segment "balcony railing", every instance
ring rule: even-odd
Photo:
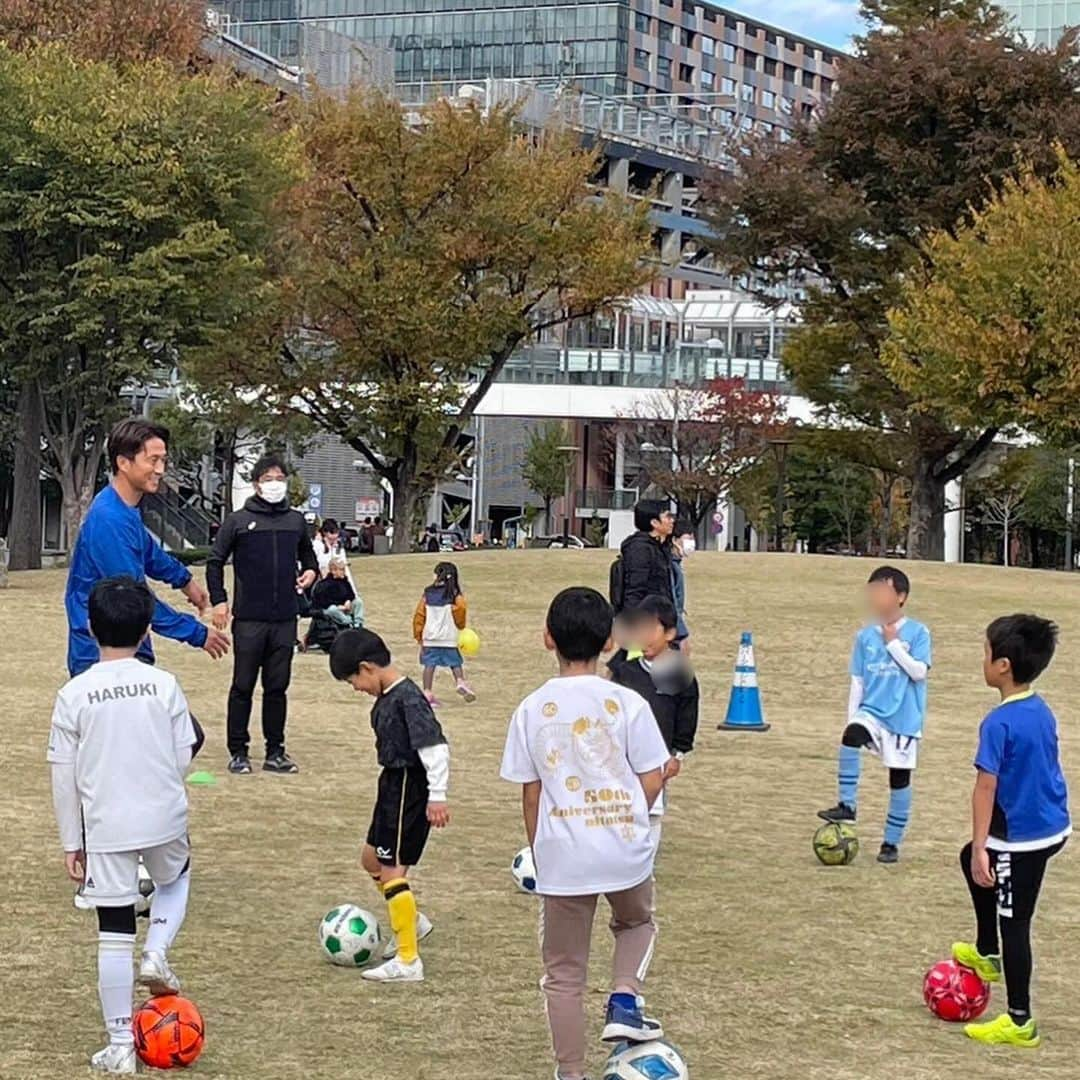
[[[638,489],[587,488],[578,490],[576,494],[576,504],[579,509],[590,510],[627,510],[632,509],[638,499]]]

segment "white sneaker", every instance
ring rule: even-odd
[[[95,906],[84,894],[81,885],[74,895],[73,901],[75,909],[84,910],[94,910]]]
[[[417,916],[417,941],[422,941],[432,933],[434,926],[428,917],[420,911]],[[383,959],[388,960],[396,956],[398,951],[398,944],[395,935],[391,935],[386,944],[383,951]]]
[[[424,972],[422,960],[418,958],[412,964],[405,964],[399,958],[395,957],[378,966],[361,971],[362,977],[367,980],[378,982],[424,982]]]
[[[137,1073],[137,1060],[134,1045],[111,1043],[102,1050],[94,1054],[90,1061],[90,1067],[95,1070],[111,1074],[133,1075]]]
[[[152,996],[158,996],[179,993],[181,986],[180,981],[168,964],[163,954],[156,952],[144,952],[142,958],[137,981],[140,985],[146,986]]]

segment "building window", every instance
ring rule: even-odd
[[[836,57],[832,54],[827,52],[823,54],[823,62],[829,65],[834,65],[836,61]]]
[[[797,69],[794,66],[785,64],[783,68],[783,77],[784,81],[794,84],[795,82]]]
[[[663,6],[672,7],[674,6],[674,0],[661,0],[661,3]]]
[[[736,50],[734,46],[727,43],[723,43],[721,49],[722,60],[729,62],[734,63],[736,59]]]
[[[749,84],[743,84],[741,95],[743,101],[749,103],[753,103],[754,99],[754,87]]]
[[[758,56],[759,55],[749,50],[744,50],[743,55],[743,67],[750,70],[756,70]]]
[[[681,31],[681,44],[684,48],[693,49],[695,46],[695,38],[696,36],[692,31],[682,28]]]
[[[715,55],[716,47],[715,39],[707,36],[702,36],[701,41],[701,50],[704,55],[712,56]]]
[[[793,113],[794,105],[793,101],[786,97],[781,97],[779,100],[779,111],[786,115],[790,115]]]
[[[777,62],[774,60],[766,57],[764,61],[764,72],[768,75],[775,76],[777,73]]]
[[[765,38],[766,42],[773,45],[777,45],[777,39],[776,34],[770,31],[765,31]]]
[[[740,124],[741,130],[748,132],[752,130],[753,126],[753,119],[749,116],[743,116]]]
[[[650,65],[650,54],[645,50],[639,48],[635,48],[634,53],[634,61],[636,66],[643,70],[648,70]]]
[[[704,8],[704,19],[706,22],[715,23],[717,20],[717,15],[715,11],[709,8]]]
[[[813,114],[813,105],[810,103],[803,103],[801,106],[801,112],[804,119],[810,119]]]
[[[727,29],[735,31],[738,29],[738,23],[735,17],[726,14],[724,22]]]
[[[822,94],[827,96],[831,95],[834,85],[833,81],[825,77],[821,77],[820,82],[820,89]]]
[[[665,57],[657,57],[657,71],[659,75],[666,77],[670,77],[672,72],[672,60]]]
[[[647,84],[633,83],[633,95],[635,99],[640,100],[647,98],[650,92],[650,88]]]
[[[775,125],[770,122],[761,122],[759,126],[762,133],[766,135],[770,135],[774,132]]]
[[[650,17],[645,13],[639,11],[635,13],[635,29],[641,33],[649,33],[650,29]]]
[[[715,74],[709,71],[703,70],[701,72],[701,84],[704,89],[709,90],[713,90],[715,86]]]
[[[721,92],[726,95],[735,96],[737,87],[735,81],[730,78],[725,77],[721,79]]]
[[[722,110],[720,114],[720,121],[723,126],[729,128],[733,127],[735,123],[735,113],[729,110]]]
[[[775,95],[773,92],[766,90],[761,90],[761,104],[764,108],[773,109],[775,106]]]
[[[692,66],[687,64],[680,64],[679,69],[679,77],[681,81],[689,83],[693,81],[694,75],[694,70]]]
[[[659,21],[658,26],[658,35],[661,40],[668,41],[678,44],[679,40],[679,27],[671,23],[663,21]]]

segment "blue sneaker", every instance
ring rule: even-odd
[[[624,1041],[634,1043],[646,1042],[663,1038],[662,1026],[659,1022],[645,1016],[639,1001],[634,999],[632,995],[620,994],[612,994],[607,1005],[606,1023],[602,1035],[602,1041],[615,1043]]]

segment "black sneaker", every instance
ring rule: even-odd
[[[294,774],[300,772],[297,764],[282,750],[268,755],[263,764],[263,770],[280,774]]]
[[[896,864],[899,860],[899,851],[898,846],[883,842],[877,857],[878,862],[886,864]]]
[[[233,755],[229,762],[227,767],[229,772],[233,774],[250,774],[252,769],[249,757],[245,754],[239,753]]]
[[[856,813],[855,809],[841,802],[834,807],[822,810],[818,812],[817,816],[822,819],[829,822],[845,822],[854,823],[856,820]]]

